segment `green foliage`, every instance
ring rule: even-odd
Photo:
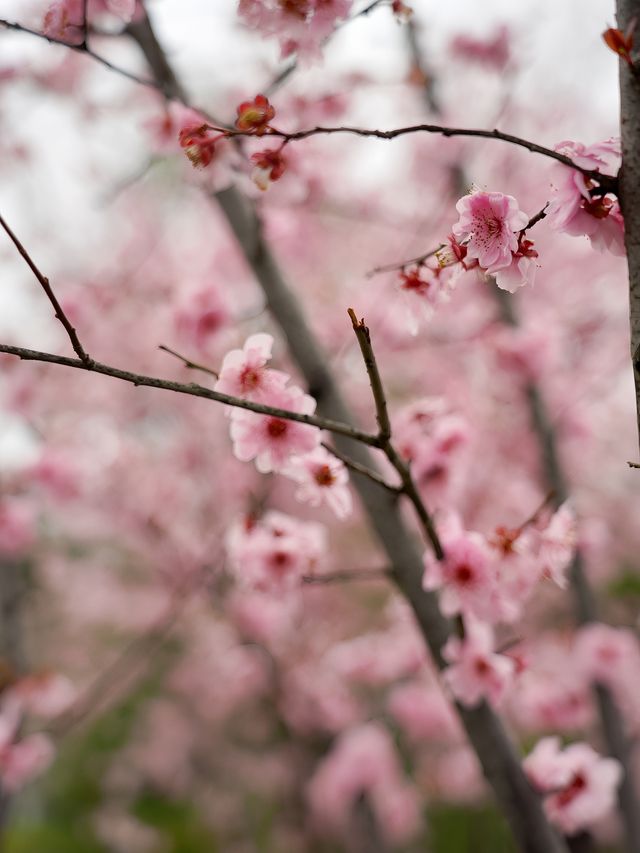
[[[183,801],[170,800],[160,793],[146,791],[136,800],[131,813],[142,822],[158,830],[168,844],[167,853],[218,853],[222,851],[209,829],[204,826],[195,806]]]
[[[640,597],[640,572],[630,569],[626,569],[619,573],[617,577],[608,584],[607,591],[611,597],[624,599],[627,598],[636,598]]]
[[[444,805],[430,810],[428,818],[430,843],[428,848],[439,853],[496,853],[517,853],[508,828],[503,818],[492,808],[462,808]]]

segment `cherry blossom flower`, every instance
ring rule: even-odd
[[[432,397],[419,400],[401,410],[398,414],[394,429],[398,448],[404,459],[411,463],[412,473],[420,487],[446,486],[448,482],[457,456],[468,442],[470,433],[469,425],[460,415],[449,411],[445,399]]]
[[[252,101],[242,102],[237,108],[237,118],[235,124],[238,129],[242,131],[246,131],[254,133],[258,136],[262,136],[268,128],[270,122],[275,116],[275,109],[270,103],[267,97],[259,93]]]
[[[331,508],[338,518],[346,518],[351,512],[352,502],[347,471],[344,463],[322,447],[318,447],[312,451],[302,456],[294,456],[281,473],[300,484],[296,492],[296,499],[317,506],[324,502]]]
[[[183,298],[182,302],[176,312],[175,322],[180,335],[199,350],[205,350],[210,342],[230,321],[230,313],[221,290],[213,285],[205,285],[192,290],[188,289]]]
[[[495,705],[501,701],[515,673],[515,663],[510,657],[493,652],[493,633],[489,625],[468,619],[465,623],[465,638],[451,637],[443,649],[443,656],[451,664],[443,671],[443,679],[457,700],[468,706],[476,705],[485,697]]]
[[[589,680],[614,687],[623,685],[627,678],[631,684],[635,677],[630,674],[637,672],[640,665],[640,651],[636,637],[631,630],[613,627],[599,623],[592,623],[580,629],[576,637],[574,649],[579,668]]]
[[[522,534],[528,548],[534,549],[538,560],[541,566],[542,575],[550,579],[563,589],[567,584],[566,571],[574,554],[577,540],[577,530],[575,514],[569,505],[565,503],[555,512],[543,528],[531,526]]]
[[[461,613],[482,618],[497,617],[495,598],[496,588],[496,578],[494,564],[485,538],[479,533],[465,531],[457,515],[453,514],[438,528],[445,555],[443,560],[437,560],[430,550],[425,551],[424,561],[425,571],[423,578],[423,588],[429,590],[439,589],[442,612],[449,616]]]
[[[513,293],[519,288],[527,284],[533,285],[537,268],[535,260],[539,255],[533,247],[533,242],[522,237],[519,240],[517,249],[512,256],[511,263],[506,267],[492,270],[498,287],[509,292]]]
[[[261,31],[264,35],[277,37],[280,41],[282,59],[294,53],[304,59],[317,58],[322,44],[334,29],[337,23],[347,17],[353,0],[240,0],[237,13],[247,25]]]
[[[320,439],[319,432],[316,428],[298,422],[238,409],[234,409],[231,415],[231,435],[235,457],[243,461],[256,460],[256,466],[262,474],[281,469],[289,461],[291,456],[304,454],[313,450],[318,446]],[[316,401],[296,387],[278,389],[269,396],[268,403],[272,406],[307,415],[314,414]]]
[[[497,71],[501,71],[508,65],[510,58],[510,34],[507,27],[501,25],[493,35],[484,40],[464,34],[456,36],[452,41],[450,47],[451,52],[457,57],[480,64]]]
[[[36,535],[34,514],[30,506],[17,499],[7,498],[0,500],[0,556],[17,556],[23,553],[32,545]]]
[[[30,781],[45,771],[52,761],[55,755],[55,748],[52,741],[47,735],[40,733],[34,733],[4,748],[0,753],[0,779],[4,788],[8,791],[14,793]]]
[[[280,149],[266,149],[251,155],[250,161],[255,165],[250,177],[260,190],[266,191],[272,182],[279,180],[285,172],[286,165],[286,161]]]
[[[376,723],[369,723],[345,732],[339,738],[330,753],[322,760],[310,782],[307,791],[312,813],[317,822],[340,834],[348,834],[357,802],[364,793],[387,842],[394,844],[406,843],[420,827],[419,807],[415,790],[405,780],[390,736],[382,726]]]
[[[224,138],[224,134],[214,133],[206,122],[191,122],[182,126],[178,135],[180,145],[183,149],[185,154],[195,168],[205,168],[211,164],[215,155],[215,147],[217,142]]]
[[[250,336],[246,341],[242,350],[235,349],[226,354],[223,360],[218,379],[214,387],[219,392],[256,401],[265,401],[284,388],[289,379],[287,373],[265,367],[270,359],[274,340],[270,334],[261,333]]]
[[[477,259],[481,268],[490,274],[510,266],[519,248],[519,234],[527,225],[529,218],[519,207],[515,198],[498,192],[488,192],[476,191],[460,199],[455,206],[461,217],[453,227],[453,234],[459,240],[466,241],[467,257]]]
[[[618,200],[611,195],[595,192],[599,186],[597,180],[585,177],[580,171],[558,164],[554,169],[555,181],[554,193],[546,212],[549,225],[556,230],[575,236],[586,235],[595,249],[601,252],[607,251],[620,256],[625,255],[624,236],[624,223]],[[564,141],[555,146],[555,150],[571,158],[578,167],[616,174],[620,161],[619,140],[611,139],[591,146],[571,141]]]
[[[81,42],[83,37],[84,11],[84,5],[83,0],[54,0],[48,7],[44,17],[43,30],[47,36],[74,44]],[[97,13],[107,12],[128,23],[133,19],[139,7],[135,0],[89,0],[88,10],[90,17]]]
[[[326,534],[323,526],[312,522],[303,522],[275,511],[271,511],[258,521],[247,525],[246,521],[233,525],[227,536],[226,547],[234,573],[240,582],[247,587],[269,591],[299,588],[301,575],[313,573],[320,562],[326,545]]]
[[[603,758],[586,743],[575,743],[561,750],[559,737],[550,737],[541,740],[523,762],[525,771],[535,786],[545,794],[544,806],[549,819],[565,834],[572,835],[591,826],[610,813],[615,806],[617,788],[622,776],[622,767],[616,759]]]

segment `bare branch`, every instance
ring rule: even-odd
[[[56,318],[60,321],[67,333],[74,350],[86,367],[93,362],[82,346],[75,329],[65,314],[52,289],[48,280],[38,268],[23,245],[0,214],[0,224],[12,241],[17,249],[41,285],[46,295],[54,309]]]
[[[219,375],[217,372],[211,369],[206,366],[191,360],[165,345],[159,345],[158,349],[172,355],[182,361],[185,367],[201,371],[210,375],[217,379],[218,379]]]
[[[116,368],[93,360],[86,361],[18,347],[0,344],[0,353],[14,355],[23,360],[55,364],[109,376],[134,385],[152,387],[211,400],[276,418],[298,422],[347,437],[376,448],[379,444],[378,438],[348,425],[318,416],[303,414],[254,402],[220,393],[195,383],[187,384],[134,373]]]
[[[270,127],[264,132],[264,138],[273,137],[282,139],[286,144],[320,135],[352,134],[360,137],[390,140],[406,135],[420,133],[435,134],[447,137],[474,137],[502,141],[555,160],[579,172],[588,178],[598,182],[601,188],[606,192],[617,193],[618,185],[617,177],[601,173],[597,170],[582,168],[567,156],[557,151],[545,147],[526,139],[495,129],[461,128],[423,123],[389,130],[371,129],[348,126],[318,126],[294,132],[286,132]],[[255,136],[254,132],[213,125],[209,128],[231,137]]]
[[[369,278],[381,273],[402,270],[407,267],[415,265],[420,266],[429,258],[434,256],[446,246],[442,243],[435,248],[428,251],[417,257],[402,261],[374,268],[366,273],[366,277]]]
[[[359,321],[353,309],[349,308],[348,313],[360,347],[369,378],[376,408],[376,417],[379,429],[379,439],[382,446],[389,442],[391,435],[391,426],[389,418],[385,394],[374,353],[372,349],[369,330],[363,319]]]
[[[69,49],[87,56],[101,65],[133,82],[166,94],[165,89],[154,80],[141,77],[113,63],[95,52],[84,43],[74,44],[56,38],[22,25],[16,22],[12,22],[5,19],[0,19],[0,27],[22,33],[31,35],[44,40],[52,44],[63,46]]]

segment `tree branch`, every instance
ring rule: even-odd
[[[0,27],[39,38],[44,40],[51,44],[63,46],[71,50],[85,55],[110,70],[139,85],[156,90],[162,94],[166,94],[165,90],[155,80],[141,77],[113,63],[104,57],[96,53],[84,43],[75,44],[44,34],[44,33],[5,19],[0,19]]]
[[[0,225],[6,232],[42,287],[54,310],[56,318],[60,321],[66,331],[74,350],[82,362],[86,365],[90,365],[92,360],[84,349],[73,326],[70,322],[52,290],[49,281],[38,268],[23,245],[18,239],[0,214]]]
[[[346,424],[323,417],[298,413],[223,394],[195,383],[187,384],[131,372],[92,360],[88,361],[8,345],[0,344],[0,353],[16,356],[22,360],[56,364],[112,377],[136,386],[146,386],[211,400],[234,407],[285,420],[295,421],[340,435],[376,448],[379,443],[378,438]]]
[[[203,372],[210,375],[216,379],[219,379],[219,374],[206,366],[191,360],[165,345],[159,345],[158,349],[172,355],[181,361],[182,361],[185,367]]]

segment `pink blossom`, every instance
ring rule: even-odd
[[[451,52],[457,57],[480,64],[497,71],[501,71],[508,65],[510,58],[510,34],[507,27],[502,26],[497,28],[494,34],[485,39],[475,38],[465,34],[458,35],[452,41],[450,47]]]
[[[615,808],[616,790],[622,776],[622,767],[616,759],[603,758],[586,743],[575,743],[561,750],[559,737],[543,738],[524,761],[523,766],[527,774],[536,787],[547,795],[544,800],[544,807],[549,817],[565,834],[572,835],[591,826],[611,812]]]
[[[507,267],[492,270],[498,287],[512,293],[524,285],[533,285],[537,268],[535,259],[539,255],[533,247],[533,242],[520,237],[517,249],[512,256],[511,262]]]
[[[458,719],[440,689],[436,689],[414,682],[398,685],[388,698],[388,710],[412,741],[421,741],[427,739],[439,742],[444,738],[450,739],[457,738],[461,731]]]
[[[0,556],[14,557],[24,553],[33,543],[36,535],[34,515],[30,507],[25,503],[17,499],[10,498],[0,499]]]
[[[77,692],[71,681],[66,677],[58,673],[48,672],[42,672],[30,675],[20,679],[10,690],[11,697],[17,700],[26,712],[42,717],[55,717],[64,712],[76,701]]]
[[[458,222],[453,226],[453,234],[460,240],[466,241],[467,257],[477,259],[480,267],[490,274],[510,266],[519,247],[519,233],[527,225],[529,218],[519,207],[515,198],[498,192],[485,192],[477,191],[461,198],[456,205],[456,209],[460,215]]]
[[[3,787],[10,792],[15,792],[47,769],[53,760],[55,753],[55,748],[50,738],[42,733],[35,733],[28,736],[6,748],[0,755],[0,777]]]
[[[47,36],[74,44],[79,43],[83,38],[84,8],[83,0],[54,0],[48,7],[44,17],[43,30]],[[89,0],[89,17],[101,12],[107,12],[116,16],[127,23],[133,19],[137,7],[136,0]]]
[[[595,249],[600,252],[607,251],[620,256],[625,255],[624,236],[624,224],[618,200],[610,194],[593,194],[599,185],[596,179],[585,177],[581,172],[559,164],[555,169],[556,180],[553,197],[547,208],[547,218],[551,228],[575,236],[586,235]],[[619,141],[612,139],[588,147],[576,142],[566,141],[557,144],[556,150],[572,159],[581,168],[616,174],[620,161]]]
[[[440,485],[446,485],[456,459],[469,440],[470,434],[469,424],[459,415],[449,411],[445,399],[432,397],[421,399],[399,411],[395,426],[396,443],[402,456],[411,463],[412,474],[421,487]]]
[[[419,829],[420,821],[418,800],[414,788],[405,781],[391,738],[385,729],[377,723],[369,723],[346,732],[339,737],[332,750],[321,762],[308,786],[308,796],[312,812],[319,827],[334,833],[348,834],[358,801],[364,793],[387,842],[397,844],[406,843]]]
[[[575,514],[569,505],[565,503],[554,513],[544,527],[529,526],[522,535],[526,547],[536,554],[536,558],[540,565],[542,575],[550,579],[563,589],[567,584],[566,571],[569,566],[575,552],[577,539],[577,530]]]
[[[83,13],[83,0],[56,0],[48,6],[43,23],[43,32],[49,37],[76,44],[82,41]]]
[[[290,377],[283,372],[266,368],[266,364],[270,360],[274,340],[272,336],[267,334],[254,334],[247,339],[242,350],[234,349],[225,355],[219,374],[219,378],[214,387],[216,391],[233,396],[264,402],[272,395],[283,389]]]
[[[443,656],[451,665],[444,670],[443,679],[457,700],[468,706],[476,705],[483,699],[487,699],[496,705],[500,702],[515,673],[515,663],[511,658],[493,651],[493,633],[490,626],[468,619],[465,623],[465,635],[463,639],[451,637],[443,649]]]
[[[243,461],[256,460],[256,466],[260,472],[265,473],[280,469],[289,462],[291,456],[304,454],[313,450],[318,446],[320,438],[319,432],[316,428],[298,422],[235,408],[231,415],[231,435],[235,457]],[[272,406],[307,415],[313,414],[316,404],[314,399],[296,387],[280,388],[269,396],[268,403]]]
[[[248,525],[246,520],[233,526],[227,537],[226,547],[234,574],[242,584],[251,588],[266,590],[277,590],[297,588],[303,575],[314,573],[319,565],[326,546],[326,535],[323,526],[312,522],[303,522],[272,510],[258,521],[251,521]]]
[[[194,346],[199,350],[204,350],[214,336],[229,323],[230,317],[226,302],[218,288],[212,285],[208,285],[187,293],[176,313],[176,323],[179,333]]]
[[[614,687],[623,684],[627,680],[633,681],[640,665],[640,652],[637,639],[631,630],[613,627],[599,623],[592,623],[580,629],[577,635],[574,650],[577,663],[579,668],[589,680]]]
[[[281,45],[281,54],[283,58],[295,53],[304,58],[314,58],[319,55],[321,45],[334,29],[337,23],[347,17],[353,0],[275,0],[274,0],[239,0],[238,14],[248,26],[259,30],[265,35],[278,37]]]
[[[441,589],[440,601],[443,612],[449,616],[459,613],[485,618],[493,615],[496,577],[494,568],[487,542],[481,534],[464,531],[458,517],[452,514],[439,529],[445,555],[443,560],[437,560],[430,549],[425,552],[424,560],[425,572],[423,578],[423,588],[428,590]]]
[[[289,464],[280,472],[297,482],[299,486],[296,492],[296,499],[317,506],[324,502],[331,508],[338,518],[344,519],[351,513],[352,502],[347,471],[344,463],[324,448],[319,446],[306,455],[292,457]]]

